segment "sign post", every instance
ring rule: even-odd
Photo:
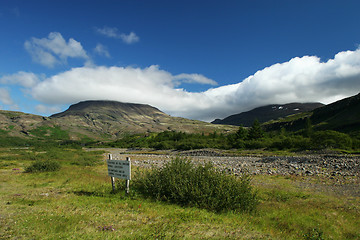
[[[126,179],[125,192],[127,195],[129,192],[129,188],[131,177],[131,161],[129,157],[126,157],[126,160],[113,160],[111,154],[109,154],[109,158],[107,161],[108,170],[108,174],[111,178],[112,188],[114,192],[115,190],[115,177],[121,179]]]

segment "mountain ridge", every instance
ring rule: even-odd
[[[91,100],[89,101],[83,101],[72,105],[65,111],[46,117],[20,112],[0,110],[0,134],[5,134],[10,136],[29,137],[46,137],[56,133],[61,133],[69,139],[74,140],[78,140],[85,137],[93,139],[104,140],[118,139],[127,134],[145,134],[153,132],[174,131],[192,133],[224,133],[236,131],[239,127],[230,125],[213,124],[206,122],[177,117],[173,117],[164,113],[158,109],[147,104],[125,103],[103,100]],[[290,116],[271,121],[265,123],[264,127],[268,130],[278,130],[282,128],[296,131],[304,128],[305,119],[310,117],[311,122],[318,130],[329,129],[344,131],[356,131],[360,130],[360,94],[353,96],[319,108],[314,108],[317,104],[309,106],[315,109],[313,111],[290,115]],[[264,106],[256,109],[266,108],[271,113],[285,112],[290,109],[291,114],[296,108],[296,112],[301,111],[297,102],[292,104],[272,105]],[[252,124],[253,118],[248,123]],[[274,119],[274,113],[270,116]]]
[[[139,114],[145,114],[154,113],[162,115],[165,114],[158,109],[147,104],[127,103],[115,101],[105,100],[88,100],[86,101],[82,101],[78,103],[70,105],[68,109],[62,112],[51,115],[50,118],[55,118],[62,117],[66,115],[70,115],[78,113],[88,112],[93,110],[97,111],[100,108],[106,108],[111,109],[116,112],[122,111],[123,112],[136,112]]]
[[[359,94],[349,97],[340,100],[324,106],[313,110],[307,114],[303,116],[294,116],[293,119],[289,118],[285,118],[280,121],[277,121],[265,123],[265,128],[268,130],[278,130],[282,128],[293,131],[296,131],[304,128],[306,120],[306,118],[309,118],[313,126],[318,130],[333,130],[343,132],[350,132],[354,133],[356,132],[360,132],[360,92]]]
[[[211,122],[214,124],[227,124],[229,125],[250,127],[253,123],[256,118],[261,124],[268,121],[277,119],[298,113],[307,112],[320,107],[324,106],[324,104],[316,102],[314,103],[298,103],[294,103],[282,104],[271,104],[255,108],[249,111],[243,112],[236,114],[231,115],[223,119],[217,119]]]

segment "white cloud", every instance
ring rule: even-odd
[[[213,80],[205,77],[205,76],[198,74],[189,74],[181,73],[183,74],[179,74],[173,77],[174,80],[179,81],[179,84],[181,84],[181,82],[190,83],[196,83],[214,85],[214,86],[219,84]]]
[[[42,114],[52,114],[56,112],[60,112],[61,111],[60,107],[54,106],[46,106],[42,104],[40,104],[35,107],[35,108],[37,112],[37,113]]]
[[[130,34],[120,33],[119,33],[117,28],[106,27],[106,26],[102,28],[95,28],[96,32],[110,38],[120,39],[124,42],[128,44],[130,44],[138,42],[141,39],[133,32],[128,33]]]
[[[96,32],[105,36],[112,38],[119,38],[120,34],[119,35],[118,30],[117,28],[113,28],[107,27],[106,26],[102,28],[95,28]]]
[[[20,72],[10,75],[6,75],[1,77],[0,79],[0,83],[5,84],[11,84],[20,85],[27,88],[35,86],[40,80],[40,79],[37,75],[33,73],[20,71]]]
[[[3,88],[0,88],[0,102],[6,105],[13,105],[14,103],[14,102],[11,97],[10,94],[7,89]]]
[[[145,102],[150,98],[155,102],[159,103],[164,101],[163,97],[169,95],[174,91],[174,85],[171,74],[165,71],[161,70],[156,66],[151,66],[144,69],[128,67],[92,67],[75,68],[69,71],[59,74],[47,79],[36,86],[33,90],[33,96],[39,100],[48,103],[65,103],[67,104],[86,99],[111,99],[129,102]],[[55,91],[52,93],[45,93],[48,91]]]
[[[95,53],[99,54],[100,56],[104,56],[108,58],[110,58],[111,57],[109,52],[108,51],[107,47],[99,43],[98,43],[94,49]]]
[[[178,89],[179,81],[183,81],[212,84],[216,82],[198,74],[184,74],[174,75],[155,66],[151,66],[145,69],[129,67],[88,67],[76,68],[53,76],[37,84],[32,90],[32,96],[43,103],[52,104],[71,104],[85,100],[95,100],[99,99],[150,104],[172,115],[211,121],[216,118],[221,118],[267,104],[297,102],[313,102],[317,101],[328,103],[349,96],[357,94],[360,88],[360,49],[353,51],[340,52],[326,62],[321,62],[318,57],[312,56],[296,57],[287,62],[276,64],[261,70],[236,84],[212,88],[206,91],[197,93],[188,92],[183,89]]]
[[[119,35],[121,36],[120,37],[125,43],[130,44],[135,43],[139,41],[139,37],[133,32],[130,32],[128,35],[123,33]]]
[[[83,48],[80,42],[77,41],[72,38],[69,39],[67,43],[60,33],[56,32],[51,32],[48,36],[48,38],[43,38],[39,39],[34,37],[24,43],[25,49],[29,52],[32,57],[33,61],[34,61],[48,67],[53,67],[58,64],[66,64],[68,58],[78,58],[86,60],[88,62],[90,60],[86,52]]]

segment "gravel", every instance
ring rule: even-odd
[[[322,154],[308,154],[293,156],[227,156],[224,153],[212,150],[196,150],[180,152],[168,152],[159,154],[149,153],[144,153],[144,151],[139,151],[120,149],[105,149],[106,152],[112,153],[114,159],[125,159],[125,157],[130,157],[133,166],[146,168],[161,167],[167,162],[176,156],[185,157],[189,159],[196,164],[203,164],[206,162],[210,162],[220,171],[237,176],[245,173],[253,175],[271,175],[296,176],[302,179],[300,185],[305,188],[311,187],[322,188],[319,190],[330,192],[348,194],[356,197],[360,197],[360,156],[356,155]],[[316,182],[312,181],[317,178]]]
[[[263,157],[245,156],[234,156],[195,155],[192,153],[191,155],[182,153],[176,155],[174,154],[163,154],[159,155],[151,154],[138,154],[122,152],[121,154],[114,154],[114,158],[124,158],[124,155],[129,156],[132,160],[132,164],[136,166],[148,168],[153,166],[160,167],[166,162],[177,156],[185,157],[197,164],[202,164],[206,162],[211,162],[219,170],[237,175],[244,173],[249,173],[253,175],[261,174],[274,175],[292,175],[308,176],[317,175],[330,176],[360,177],[360,160],[359,156],[345,155],[328,155],[324,154],[318,155],[288,156],[267,156]]]

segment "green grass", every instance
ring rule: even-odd
[[[68,132],[63,130],[58,126],[55,126],[55,125],[51,127],[49,126],[41,126],[37,128],[30,130],[30,133],[35,136],[42,139],[62,140],[66,140],[69,139],[69,134]]]
[[[303,180],[295,177],[267,176],[254,176],[253,180],[259,196],[260,202],[255,213],[217,213],[193,207],[182,207],[178,205],[146,199],[135,193],[130,183],[130,195],[125,197],[122,180],[117,184],[119,191],[113,195],[104,159],[101,152],[85,152],[73,149],[53,150],[53,155],[31,149],[8,149],[2,148],[0,152],[0,199],[1,203],[0,218],[0,239],[322,239],[359,239],[360,212],[359,197],[337,196],[299,188],[297,184]],[[58,172],[24,173],[25,168],[38,158],[55,158],[63,165]],[[81,155],[85,158],[97,157],[101,163],[89,166],[71,164]]]

